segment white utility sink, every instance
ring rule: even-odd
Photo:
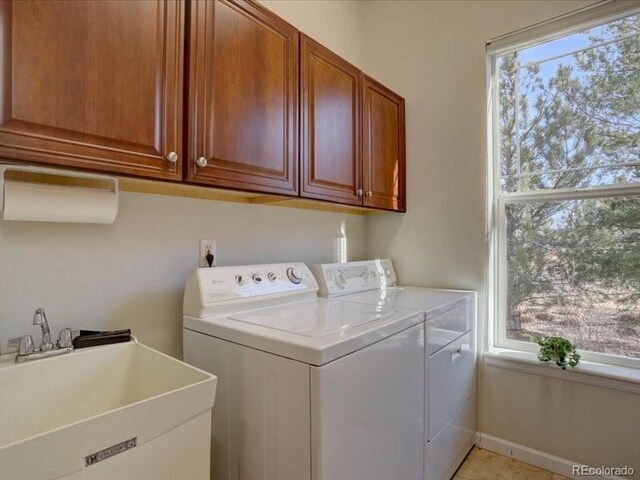
[[[131,342],[80,350],[61,356],[15,365],[10,358],[0,363],[0,476],[3,480],[74,479],[169,479],[184,478],[205,480],[209,478],[210,425],[217,380],[215,376],[190,366],[136,342]]]

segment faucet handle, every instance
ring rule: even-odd
[[[20,356],[26,355],[33,354],[35,350],[33,339],[31,335],[27,335],[21,337],[19,341],[18,354]]]
[[[70,348],[73,344],[73,339],[72,330],[69,328],[65,328],[60,331],[58,340],[57,345],[58,343],[58,348]]]

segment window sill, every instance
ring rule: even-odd
[[[540,362],[535,353],[497,348],[492,348],[483,354],[485,365],[555,378],[640,394],[640,369],[583,361],[573,370],[570,366],[565,371],[553,364]]]

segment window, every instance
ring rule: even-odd
[[[492,54],[493,154],[494,167],[493,193],[495,220],[495,345],[535,351],[534,337],[545,335],[562,335],[575,342],[586,358],[607,363],[640,366],[640,14],[634,14],[528,46]]]

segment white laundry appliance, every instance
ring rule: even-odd
[[[330,298],[341,298],[350,302],[366,304],[382,308],[407,308],[423,310],[425,314],[425,440],[425,480],[450,479],[476,441],[476,354],[475,339],[477,296],[475,292],[398,286],[395,272],[390,259],[347,263],[315,265],[312,270],[319,284],[320,296]]]
[[[424,476],[424,313],[418,310],[337,299],[317,299],[318,285],[307,266],[296,263],[197,269],[190,274],[186,285],[184,301],[184,357],[187,362],[215,374],[218,379],[212,426],[212,478],[242,480],[422,480]]]

